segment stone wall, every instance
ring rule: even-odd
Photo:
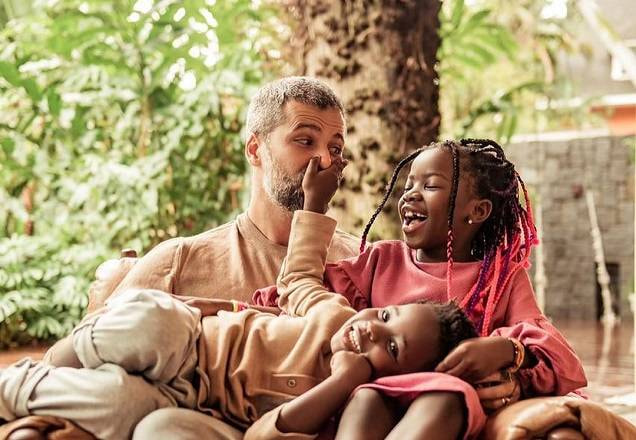
[[[612,280],[615,286],[616,307],[622,316],[629,316],[630,312],[627,296],[633,290],[634,270],[634,166],[633,151],[634,139],[604,136],[598,137],[577,137],[554,134],[534,138],[518,139],[506,148],[507,155],[515,163],[520,174],[530,189],[531,197],[536,202],[540,197],[543,207],[543,235],[541,239],[544,247],[547,281],[545,311],[548,316],[560,318],[574,318],[595,319],[598,313],[595,263],[585,191],[593,191],[604,246],[606,262],[618,268],[619,275]]]

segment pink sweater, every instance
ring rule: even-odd
[[[423,299],[446,301],[446,263],[421,263],[416,261],[414,252],[401,241],[379,241],[370,246],[360,255],[327,265],[324,282],[329,289],[346,296],[355,309],[408,303]],[[586,385],[586,379],[580,360],[565,339],[539,310],[527,272],[521,269],[512,278],[498,305],[492,320],[493,335],[518,338],[536,357],[539,363],[532,368],[518,371],[526,396],[545,395],[564,395]],[[453,267],[453,298],[459,303],[470,291],[477,279],[481,262],[456,263]],[[254,298],[257,303],[275,305],[275,287],[257,291]]]

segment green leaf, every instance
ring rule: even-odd
[[[14,151],[15,147],[15,141],[11,138],[4,138],[1,143],[3,152],[7,158],[11,157]]]
[[[497,57],[493,54],[485,47],[477,43],[465,43],[462,48],[472,55],[479,58],[485,64],[495,63]]]
[[[22,81],[22,85],[25,90],[30,97],[34,102],[39,102],[42,97],[42,93],[40,89],[35,80],[31,78],[27,78]]]
[[[464,4],[464,0],[455,0],[452,11],[451,17],[451,21],[453,28],[457,28],[461,22],[465,9]]]
[[[461,28],[459,32],[463,35],[469,33],[473,30],[484,25],[488,25],[487,23],[483,23],[486,18],[490,15],[491,11],[487,9],[481,10],[470,16],[469,18]]]
[[[60,96],[54,88],[49,88],[47,91],[47,99],[49,110],[53,116],[58,117],[60,113],[62,105],[62,101]]]
[[[4,61],[0,61],[0,75],[6,79],[10,84],[17,87],[21,86],[21,82],[22,82],[20,74],[17,68],[11,63]]]

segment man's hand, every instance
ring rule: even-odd
[[[514,360],[514,348],[512,344],[508,339],[497,336],[488,336],[469,339],[462,343],[449,353],[446,357],[437,367],[435,371],[449,374],[463,379],[469,382],[475,382],[481,380],[494,373],[512,364]]]
[[[306,169],[302,184],[304,196],[304,205],[302,209],[323,214],[327,211],[329,202],[338,188],[342,176],[342,172],[348,161],[338,156],[333,157],[330,167],[319,171],[320,157],[316,156],[311,159]]]
[[[372,376],[373,371],[370,362],[362,355],[356,353],[345,351],[338,351],[332,355],[330,366],[331,366],[331,375],[335,377],[346,379],[353,389],[359,385],[369,382]]]
[[[517,402],[521,397],[521,386],[518,378],[515,374],[503,373],[498,372],[485,378],[481,381],[474,384],[483,407],[486,412],[491,412],[496,410],[511,403]]]

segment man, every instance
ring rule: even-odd
[[[316,79],[305,77],[289,77],[272,82],[262,87],[251,100],[247,113],[245,155],[251,167],[250,201],[247,210],[231,222],[193,237],[172,239],[158,245],[136,263],[115,289],[113,296],[131,287],[156,289],[179,295],[209,297],[213,294],[218,298],[249,301],[255,289],[274,284],[286,252],[293,212],[303,207],[302,179],[310,158],[320,156],[320,169],[329,167],[333,158],[342,156],[345,142],[346,128],[342,103],[330,88]],[[242,433],[217,419],[193,412],[180,417],[179,410],[156,415],[157,423],[145,423],[144,439],[151,431],[156,438],[242,438]],[[358,238],[337,230],[331,245],[328,260],[333,261],[355,255],[359,245]],[[56,344],[47,354],[47,360],[56,365],[76,365],[61,355],[73,342],[67,337]],[[105,298],[100,298],[91,308],[102,305]],[[196,425],[190,424],[190,417],[196,417]]]

